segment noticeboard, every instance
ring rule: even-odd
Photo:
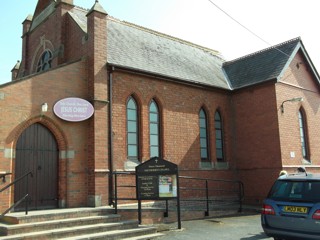
[[[136,182],[137,190],[136,188],[137,195],[137,199],[142,200],[151,200],[170,199],[178,197],[178,169],[177,165],[166,160],[156,157],[155,157],[141,164],[136,167]]]

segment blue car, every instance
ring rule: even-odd
[[[261,221],[262,227],[266,235],[272,237],[276,240],[291,239],[309,240],[314,239],[320,240],[320,174],[309,174],[306,172],[302,172],[303,173],[289,175],[287,174],[281,176],[276,180],[263,204],[261,216]]]

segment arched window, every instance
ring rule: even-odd
[[[299,120],[300,136],[302,152],[302,155],[304,159],[310,159],[310,157],[308,147],[308,138],[307,133],[306,118],[304,110],[301,108],[299,111]]]
[[[37,72],[39,72],[47,70],[51,68],[52,60],[52,54],[50,50],[45,50],[41,56],[38,62],[37,68]]]
[[[223,141],[223,132],[222,119],[220,114],[219,111],[216,111],[215,116],[215,124],[216,142],[216,157],[218,162],[220,162],[224,161]]]
[[[150,157],[160,157],[160,120],[159,109],[157,103],[153,100],[152,100],[149,106],[149,130],[150,150]]]
[[[139,136],[138,121],[139,123],[138,114],[138,108],[136,102],[133,97],[129,97],[127,104],[126,111],[127,109],[127,149],[128,159],[134,160],[138,160],[139,158]]]
[[[200,135],[200,147],[201,161],[206,162],[210,161],[209,160],[208,141],[208,136],[207,119],[206,112],[203,110],[205,109],[201,109],[199,113],[199,117]]]

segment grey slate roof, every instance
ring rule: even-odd
[[[108,16],[107,27],[108,41],[107,48],[107,63],[116,66],[144,72],[184,81],[194,83],[225,89],[230,89],[227,81],[222,70],[222,64],[224,61],[220,56],[219,52],[209,49],[148,29],[126,22],[118,20]],[[86,20],[86,12],[78,8],[74,8],[69,14],[77,23],[83,31],[87,30],[85,26]]]
[[[130,68],[182,80],[226,89],[230,89],[222,71],[222,65],[223,61],[216,52],[211,52],[207,49],[176,39],[166,35],[162,34],[131,24],[119,21],[109,20],[108,23],[108,63],[111,64]]]
[[[223,69],[224,69],[230,83],[232,89],[236,89],[268,81],[273,79],[277,79],[281,73],[291,57],[296,48],[300,46],[300,38],[296,38],[291,40],[269,48],[263,50],[243,57],[232,61],[226,62],[223,65]]]
[[[69,13],[71,16],[79,26],[82,30],[83,32],[87,33],[87,20],[84,16],[84,14],[86,14],[83,10],[79,9],[79,10],[71,12],[70,10]]]
[[[118,20],[108,16],[107,27],[107,63],[116,66],[170,78],[189,83],[192,83],[229,90],[233,90],[269,81],[274,79],[278,80],[281,74],[286,68],[296,52],[301,48],[309,62],[316,77],[320,83],[318,74],[306,52],[300,38],[293,39],[288,41],[232,61],[225,62],[222,58],[219,52],[193,44],[189,42],[123,21]],[[70,16],[74,19],[84,32],[87,32],[86,24],[87,20],[86,15],[89,11],[76,7],[70,12]]]

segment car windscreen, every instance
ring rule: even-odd
[[[274,200],[282,201],[313,202],[320,202],[320,181],[310,180],[291,180],[285,179],[283,180],[277,180],[270,191],[268,197]]]

